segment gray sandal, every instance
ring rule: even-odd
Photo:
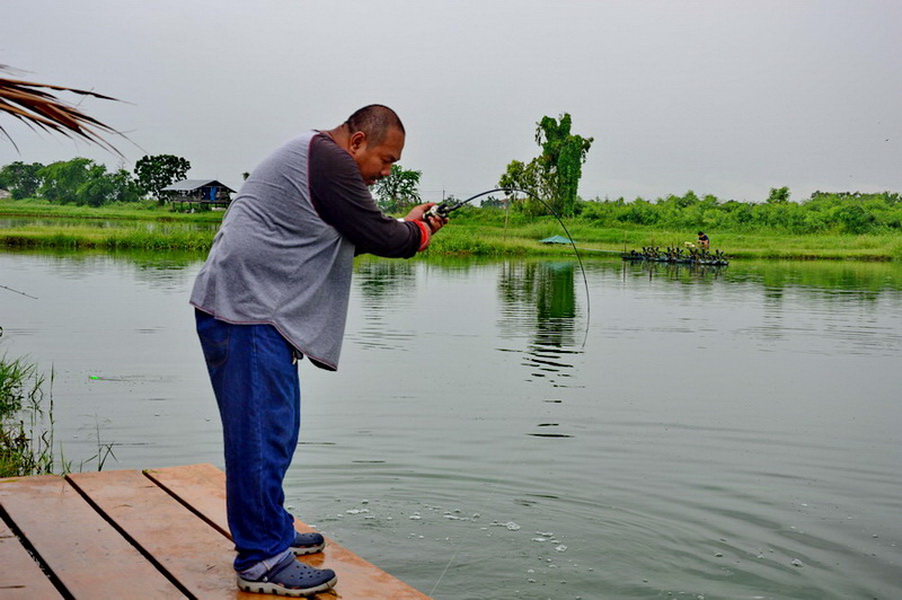
[[[326,591],[334,587],[337,582],[337,577],[334,571],[330,569],[316,569],[297,560],[292,554],[288,554],[285,558],[268,571],[259,579],[252,580],[238,576],[238,586],[242,591],[265,594],[272,594],[293,597],[302,597]]]
[[[294,540],[289,548],[295,556],[301,556],[321,552],[325,545],[325,537],[318,533],[296,533]]]

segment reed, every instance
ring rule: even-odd
[[[52,413],[53,409],[52,394],[46,412],[44,405],[44,388],[46,381],[35,364],[24,358],[13,358],[3,355],[0,359],[0,477],[24,476],[52,473],[54,469]]]

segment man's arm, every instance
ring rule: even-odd
[[[411,220],[399,221],[387,216],[378,208],[351,157],[324,135],[317,135],[312,139],[309,157],[309,185],[314,206],[321,218],[336,229],[356,246],[358,254],[369,253],[386,257],[410,257],[428,246],[432,228],[421,220]],[[414,216],[413,210],[408,218]]]

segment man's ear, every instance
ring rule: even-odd
[[[367,142],[366,135],[363,131],[358,131],[351,135],[349,142],[349,148],[353,154],[360,150],[365,148]]]

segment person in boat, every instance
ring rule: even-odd
[[[300,420],[300,386],[297,362],[305,356],[317,367],[337,371],[347,313],[354,255],[364,253],[406,259],[427,248],[433,235],[447,220],[425,214],[435,203],[416,205],[403,220],[388,217],[378,208],[367,187],[389,174],[392,165],[401,158],[406,133],[397,113],[383,105],[369,105],[355,112],[343,124],[330,130],[304,132],[276,150],[248,176],[224,218],[205,262],[197,276],[189,302],[195,307],[196,326],[223,425],[228,520],[237,553],[234,563],[240,590],[300,597],[331,589],[338,580],[332,569],[317,569],[296,560],[295,556],[322,551],[326,540],[318,533],[296,533],[293,516],[284,508],[283,480],[298,444]]]
[[[700,231],[698,233],[698,243],[701,248],[705,250],[709,249],[710,241],[707,235],[704,232]]]

